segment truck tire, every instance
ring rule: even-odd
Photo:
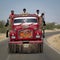
[[[38,45],[39,47],[39,53],[43,53],[43,43]]]
[[[21,47],[18,45],[16,45],[16,53],[20,53],[21,51]]]
[[[8,47],[9,53],[16,53],[16,45],[14,44],[9,44]]]

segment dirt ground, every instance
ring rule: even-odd
[[[0,41],[2,41],[6,39],[7,39],[6,36],[6,34],[4,33],[0,33]]]
[[[48,44],[49,44],[56,49],[58,50],[56,51],[60,51],[60,34],[56,34],[58,35],[55,35],[51,37],[50,36],[47,40]]]

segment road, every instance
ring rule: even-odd
[[[44,52],[42,53],[38,53],[26,54],[9,54],[8,51],[8,40],[6,40],[1,42],[0,43],[0,60],[60,60],[60,54],[59,54],[51,48],[45,43],[47,41],[44,41]],[[47,38],[53,35],[60,33],[60,32],[55,32],[57,33],[52,32],[54,33],[46,33],[46,38]]]

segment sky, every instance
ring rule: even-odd
[[[40,13],[45,13],[45,21],[48,22],[52,22],[59,23],[60,25],[60,0],[0,0],[0,20],[5,20],[6,22],[8,17],[9,17],[11,9],[12,10],[16,11],[15,12],[15,13],[19,13],[17,14],[22,13],[23,8],[26,8],[28,13],[36,13],[36,10],[39,9],[40,11]]]

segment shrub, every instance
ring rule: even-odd
[[[0,21],[0,33],[5,33],[6,31],[5,23],[2,19],[2,21]]]

